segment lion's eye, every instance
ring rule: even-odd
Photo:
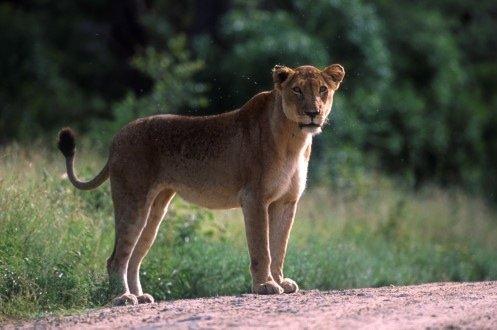
[[[323,86],[320,87],[319,92],[322,94],[326,93],[328,89],[327,88],[327,87],[323,85]]]
[[[302,92],[300,88],[298,87],[293,87],[292,90],[297,94],[302,94]]]

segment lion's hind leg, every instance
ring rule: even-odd
[[[140,194],[135,191],[120,189],[115,188],[117,186],[113,181],[112,194],[114,204],[115,220],[115,244],[113,253],[107,262],[107,268],[109,276],[110,290],[112,295],[118,295],[113,301],[113,305],[134,305],[138,303],[137,297],[129,291],[127,279],[127,274],[128,264],[134,248],[145,225],[150,206],[147,202],[147,197],[145,193]]]
[[[138,303],[151,303],[155,301],[151,294],[143,293],[140,281],[139,274],[140,268],[142,261],[148,252],[155,240],[160,224],[166,213],[170,202],[175,194],[173,190],[166,189],[159,193],[152,204],[147,220],[146,224],[136,244],[129,262],[127,275],[130,292],[136,296],[138,300]]]

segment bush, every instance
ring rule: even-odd
[[[189,52],[186,48],[186,40],[184,36],[179,36],[170,40],[166,51],[159,51],[154,48],[147,48],[144,53],[135,57],[132,62],[134,67],[152,79],[154,85],[149,93],[138,98],[133,93],[129,93],[123,100],[115,104],[112,109],[112,119],[107,121],[96,121],[91,136],[97,141],[108,141],[123,126],[137,118],[158,114],[171,113],[180,113],[192,108],[201,108],[207,106],[207,99],[203,96],[205,85],[194,80],[195,75],[203,68],[203,62],[199,60],[192,60]]]

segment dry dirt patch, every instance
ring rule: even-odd
[[[168,301],[147,305],[107,308],[93,310],[85,314],[59,318],[51,317],[19,324],[8,324],[7,328],[18,327],[61,328],[114,328],[118,327],[149,328],[163,327],[172,328],[224,328],[228,327],[283,328],[419,328],[433,327],[438,328],[497,328],[497,282],[480,282],[476,283],[439,283],[414,286],[372,288],[328,291],[304,291],[296,294],[272,296],[259,296],[248,294],[237,296]]]

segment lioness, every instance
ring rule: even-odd
[[[283,276],[283,266],[289,234],[293,222],[297,204],[305,186],[313,134],[319,134],[331,110],[334,95],[345,75],[344,67],[335,63],[321,71],[313,66],[302,66],[294,69],[278,65],[272,70],[275,89],[257,94],[238,110],[213,116],[193,117],[170,115],[157,115],[135,120],[120,130],[112,141],[107,164],[95,178],[87,182],[79,181],[74,172],[75,137],[68,127],[60,131],[58,146],[66,158],[67,173],[70,181],[78,189],[87,190],[96,188],[110,177],[110,181],[115,214],[115,243],[113,252],[107,262],[107,268],[112,288],[119,294],[113,301],[115,305],[145,303],[155,301],[150,294],[143,293],[139,278],[140,265],[155,239],[158,228],[175,193],[190,202],[212,209],[242,208],[250,257],[253,292],[259,294],[276,294],[298,292],[297,282]]]

